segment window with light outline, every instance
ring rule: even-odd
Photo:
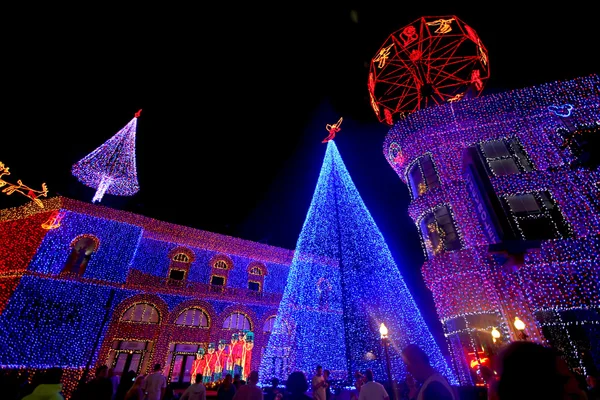
[[[143,303],[137,303],[129,307],[121,316],[120,321],[125,322],[137,323],[156,324],[160,324],[160,313],[158,309],[153,305],[149,303],[141,302]]]
[[[225,318],[223,325],[223,329],[245,330],[252,331],[252,323],[247,315],[241,312],[234,312]]]
[[[563,215],[559,207],[549,191],[532,191],[532,192],[501,196],[503,204],[511,218],[513,223],[523,240],[547,240],[567,238],[573,236],[572,230]]]
[[[423,214],[419,220],[418,225],[421,235],[426,257],[430,258],[443,252],[459,250],[463,247],[461,241],[450,206],[445,204],[442,204]]]
[[[81,276],[83,276],[90,260],[100,246],[100,241],[96,236],[89,234],[78,235],[71,243],[70,246],[72,250],[60,274],[75,274]]]
[[[440,182],[439,175],[437,171],[431,154],[427,153],[410,163],[406,170],[406,180],[408,183],[409,191],[413,200],[422,195],[440,186]]]
[[[205,310],[200,307],[196,306],[192,306],[185,309],[178,315],[175,325],[180,326],[194,327],[203,328],[210,328],[210,319],[208,314]]]
[[[486,168],[489,175],[494,177],[528,172],[534,170],[533,164],[527,155],[522,145],[517,137],[512,137],[486,141],[478,143],[477,148],[484,158],[486,162]]]
[[[233,264],[232,260],[228,256],[220,255],[213,258],[210,263],[211,267],[211,273],[209,282],[213,289],[221,289],[227,286],[228,276]]]
[[[250,263],[247,269],[248,275],[248,289],[255,292],[262,292],[264,285],[264,280],[267,273],[266,267],[262,263],[254,262]]]
[[[265,320],[265,321],[263,325],[263,332],[266,333],[270,333],[273,331],[276,319],[276,316],[274,315],[269,317]]]
[[[186,281],[189,271],[190,265],[193,259],[181,249],[176,249],[171,257],[171,262],[169,268],[168,279],[168,283],[173,284],[180,284]]]

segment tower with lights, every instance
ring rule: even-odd
[[[72,166],[72,174],[85,185],[97,189],[91,202],[100,202],[106,193],[114,195],[131,196],[139,191],[139,186],[137,178],[135,154],[135,143],[137,127],[137,122],[142,110],[139,110],[131,121],[106,142]]]
[[[433,296],[446,335],[461,385],[478,383],[477,367],[492,358],[499,344],[514,340],[531,340],[551,345],[561,350],[573,368],[579,368],[584,374],[596,372],[600,367],[600,175],[596,151],[600,134],[600,79],[598,74],[454,102],[448,102],[417,111],[394,122],[384,141],[383,152],[390,165],[408,187],[412,200],[407,211],[419,229],[426,260],[422,266],[424,279]]]
[[[264,377],[276,377],[285,381],[290,372],[298,370],[310,375],[318,364],[330,370],[333,378],[349,382],[354,371],[370,368],[382,380],[386,375],[386,358],[390,363],[393,380],[405,378],[405,368],[399,353],[406,344],[416,343],[426,351],[433,365],[453,383],[457,383],[449,364],[444,357],[427,326],[381,234],[352,181],[333,139],[341,120],[337,124],[328,126],[327,148],[317,185],[297,245],[284,292],[271,335],[260,365],[260,374]],[[389,328],[387,338],[392,344],[385,358],[379,330],[383,322]]]

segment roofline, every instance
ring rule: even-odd
[[[269,262],[287,265],[291,265],[295,250],[286,249],[230,236],[206,231],[159,220],[130,212],[111,208],[101,205],[88,203],[61,196],[56,196],[46,199],[40,199],[45,207],[43,209],[33,202],[15,208],[0,209],[0,222],[25,218],[34,214],[58,210],[66,210],[137,226],[143,229],[143,237],[166,242],[170,242],[232,255],[242,256],[265,262]]]

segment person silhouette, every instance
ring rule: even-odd
[[[524,400],[529,399],[562,400],[566,399],[575,400],[582,400],[586,398],[585,394],[580,388],[575,376],[569,369],[567,364],[556,349],[533,342],[523,341],[515,341],[504,346],[500,351],[495,361],[495,368],[499,379],[490,387],[489,400]]]
[[[457,400],[458,397],[446,378],[430,365],[429,357],[420,347],[414,344],[410,344],[402,350],[402,357],[405,363],[408,372],[421,386],[414,385],[408,378],[407,383],[409,387],[409,397],[419,400]]]

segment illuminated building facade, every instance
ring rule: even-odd
[[[172,383],[189,382],[196,373],[202,373],[206,383],[217,380],[227,372],[245,375],[260,364],[260,358],[273,326],[293,255],[293,251],[158,221],[147,217],[61,197],[43,200],[43,209],[33,202],[21,207],[0,210],[0,241],[3,251],[0,255],[0,367],[36,371],[57,365],[65,369],[65,394],[69,395],[88,367],[106,364],[118,372],[133,370],[140,374],[150,371],[154,362],[164,365],[163,372]]]
[[[489,362],[499,343],[511,340],[531,340],[552,345],[562,350],[573,368],[579,368],[583,374],[597,371],[600,366],[600,177],[597,154],[593,152],[600,136],[600,81],[597,74],[568,81],[556,82],[446,104],[417,111],[394,123],[384,141],[384,155],[401,180],[408,186],[412,200],[407,211],[420,231],[426,260],[422,266],[423,277],[434,298],[439,317],[443,325],[459,380],[464,386],[477,383],[476,366]],[[523,330],[516,329],[514,323],[516,316],[526,324]],[[490,335],[494,327],[501,333],[497,342]]]

